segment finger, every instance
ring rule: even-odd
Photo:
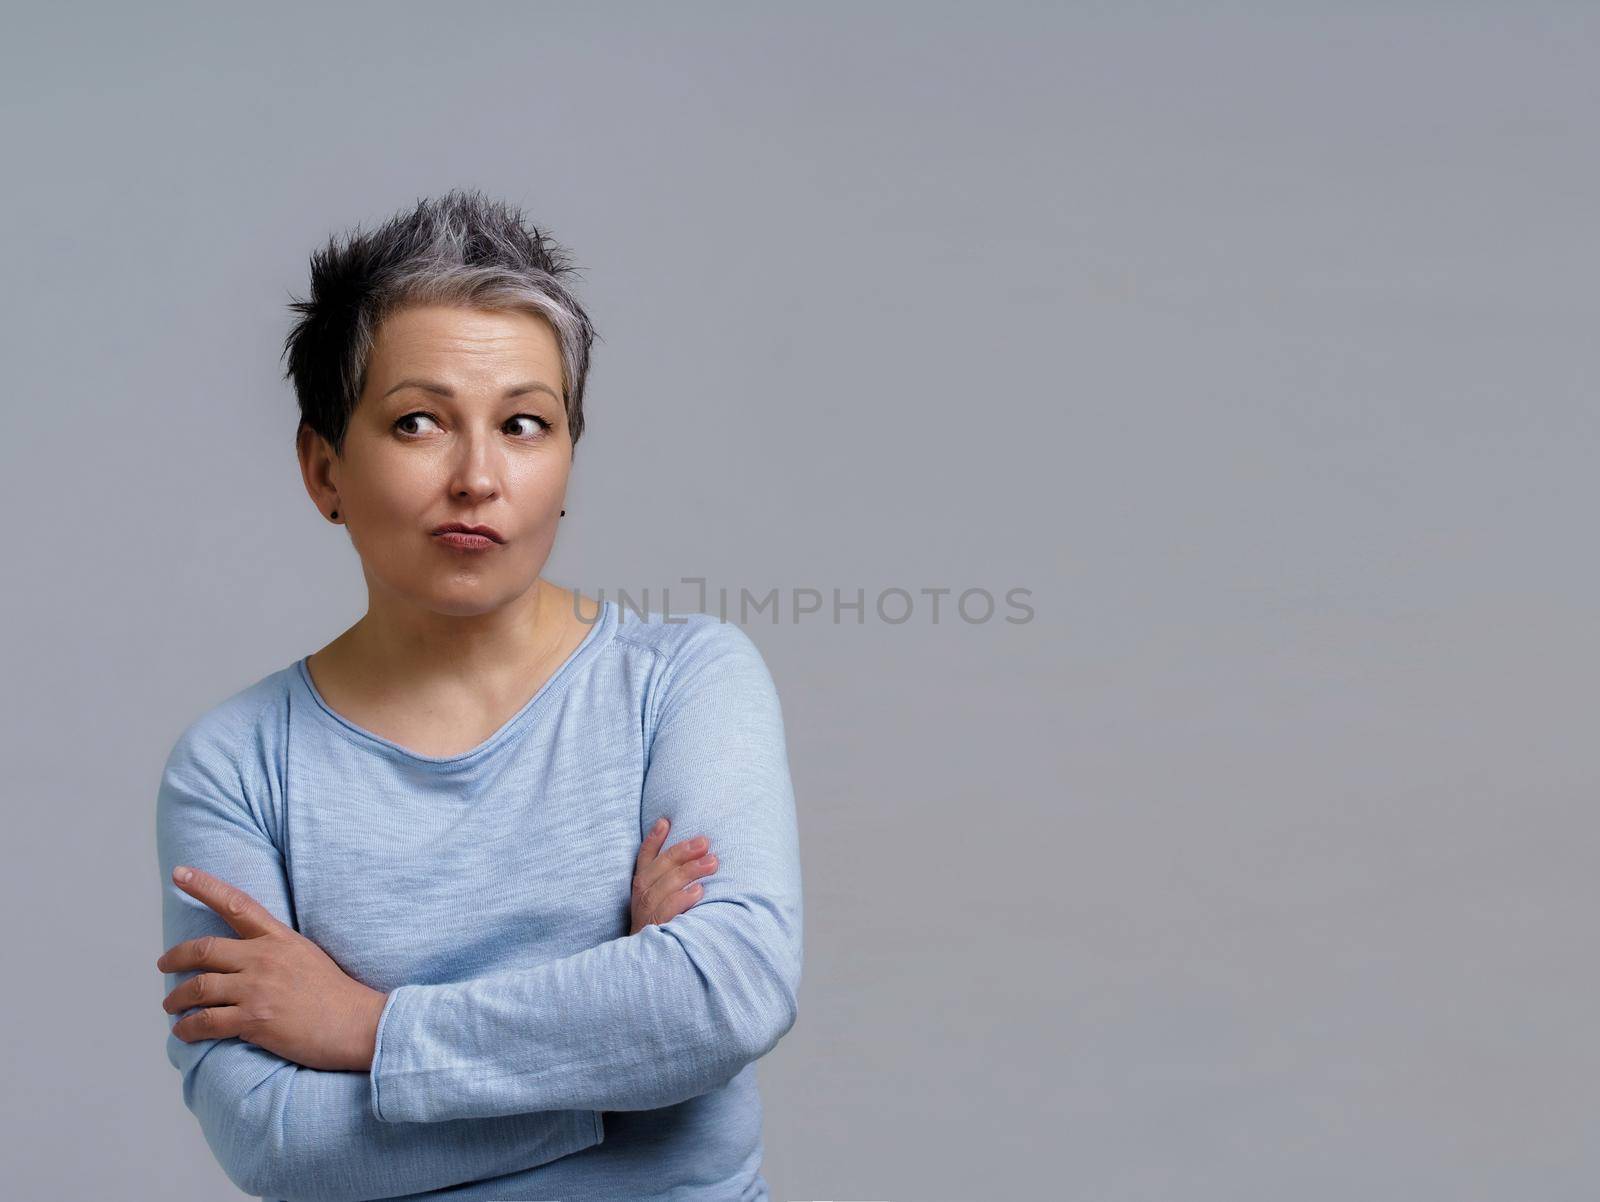
[[[668,849],[665,855],[676,865],[681,865],[709,851],[709,840],[702,835],[693,838],[681,841]]]
[[[643,908],[644,912],[654,915],[662,913],[675,902],[679,894],[698,877],[707,875],[715,870],[717,859],[713,853],[657,875],[653,881],[645,887]],[[695,892],[694,899],[698,898],[700,892]],[[654,921],[666,921],[662,917]]]
[[[685,889],[674,889],[667,895],[652,914],[651,921],[658,924],[664,924],[691,908],[700,898],[703,888],[697,884]]]
[[[265,907],[244,891],[200,869],[179,866],[174,869],[173,880],[178,887],[201,901],[221,916],[240,936],[251,937],[273,932],[285,927]]]
[[[641,871],[654,860],[669,830],[670,822],[663,816],[647,831],[636,860],[636,872]]]
[[[236,1005],[241,999],[238,984],[240,973],[200,973],[180,984],[163,999],[163,1009],[169,1014],[179,1014],[192,1008],[228,1005]]]
[[[718,860],[714,853],[707,854],[680,867],[670,875],[673,885],[672,892],[676,893],[694,882],[697,878],[712,874],[718,865]]]
[[[240,1036],[244,1028],[242,1007],[234,1005],[208,1008],[186,1016],[171,1028],[172,1033],[185,1042],[194,1042]]]
[[[155,963],[158,970],[169,973],[177,973],[200,968],[210,968],[235,973],[246,966],[242,940],[223,936],[207,935],[179,943],[162,954]]]
[[[674,869],[695,858],[701,853],[709,850],[708,841],[703,835],[692,839],[681,841],[648,863],[635,870],[636,888],[641,892],[653,892],[659,883],[665,880]]]

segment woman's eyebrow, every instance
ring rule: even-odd
[[[454,391],[449,386],[424,379],[408,378],[397,383],[383,394],[385,398],[403,388],[414,387],[448,397],[454,397]],[[514,397],[537,391],[545,392],[554,400],[559,402],[561,398],[553,388],[540,381],[531,381],[508,388],[504,394],[506,398]]]

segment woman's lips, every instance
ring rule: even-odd
[[[433,535],[436,539],[453,548],[474,551],[485,550],[501,545],[486,536],[455,531]]]

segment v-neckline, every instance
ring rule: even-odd
[[[295,661],[296,675],[314,705],[312,710],[328,720],[351,741],[383,749],[390,754],[421,765],[443,768],[458,766],[478,759],[510,738],[557,693],[562,690],[581,664],[591,659],[609,641],[617,626],[616,606],[613,601],[603,599],[599,612],[582,641],[543,683],[534,695],[495,731],[473,748],[454,755],[434,756],[415,751],[354,722],[331,707],[315,684],[308,668],[309,654]]]

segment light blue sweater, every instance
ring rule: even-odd
[[[779,700],[763,658],[743,630],[707,614],[641,618],[607,601],[584,641],[527,705],[478,748],[449,758],[418,755],[345,719],[326,705],[299,659],[213,707],[180,735],[165,765],[155,815],[163,898],[162,949],[205,934],[238,938],[221,917],[170,881],[176,864],[195,865],[243,889],[322,948],[351,976],[386,994],[371,1073],[308,1069],[237,1038],[188,1043],[168,1033],[167,1056],[182,1075],[182,1096],[227,1176],[248,1194],[289,1202],[411,1198],[505,1200],[747,1202],[766,1198],[756,1064],[795,1023],[802,959],[802,906],[797,827]],[[633,867],[646,829],[662,814],[672,822],[667,845],[704,833],[720,860],[698,904],[669,922],[628,935]],[[165,973],[164,994],[193,974]]]

